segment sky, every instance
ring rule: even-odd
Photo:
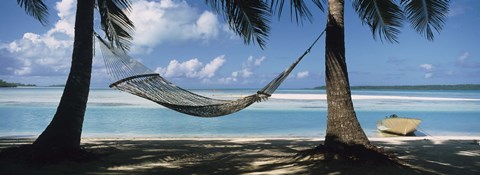
[[[270,23],[271,29],[265,50],[255,44],[245,45],[243,40],[230,31],[223,17],[213,11],[204,1],[192,0],[132,0],[132,11],[129,15],[136,27],[132,48],[129,54],[170,81],[186,89],[207,88],[258,88],[264,86],[302,54],[323,30],[326,23],[326,13],[319,11],[313,4],[309,4],[313,17],[312,22],[305,21],[298,24],[290,17],[289,10],[285,10],[282,17],[273,16]],[[445,26],[441,32],[435,35],[435,41],[429,41],[412,29],[409,23],[405,22],[399,36],[399,43],[393,44],[374,39],[368,26],[362,24],[358,16],[351,7],[351,2],[346,0],[345,19],[346,57],[351,85],[421,85],[444,84],[480,84],[480,10],[480,0],[459,0],[450,2],[450,10]],[[76,0],[46,1],[49,11],[48,24],[44,26],[30,16],[12,0],[0,2],[0,78],[6,81],[45,86],[57,84],[65,84],[70,66],[72,51]],[[280,88],[309,88],[325,85],[324,36],[297,67]],[[97,47],[95,54],[92,77],[92,87],[107,87],[111,82],[106,73],[100,51]],[[101,31],[96,17],[95,31]]]

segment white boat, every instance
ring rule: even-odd
[[[398,117],[398,116],[394,114],[389,117],[377,122],[377,129],[382,132],[400,135],[408,135],[416,131],[417,126],[421,123],[421,119],[410,118]]]

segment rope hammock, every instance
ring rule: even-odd
[[[323,31],[303,54],[293,63],[268,84],[256,93],[236,100],[231,100],[215,99],[199,95],[183,89],[168,81],[138,61],[126,54],[123,50],[116,48],[110,43],[101,38],[98,34],[95,34],[99,41],[107,72],[114,82],[109,87],[123,91],[149,100],[176,111],[186,114],[199,117],[216,117],[230,114],[241,110],[249,106],[255,102],[260,102],[269,98],[292,71],[305,55],[307,55],[325,31]]]

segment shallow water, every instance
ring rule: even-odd
[[[83,132],[84,136],[151,136],[174,137],[323,137],[326,129],[326,102],[325,98],[311,99],[286,99],[294,94],[312,94],[307,96],[321,97],[325,92],[321,90],[278,90],[278,95],[266,102],[256,103],[244,110],[227,116],[215,118],[200,118],[188,116],[162,107],[154,103],[123,92],[107,89],[92,89],[85,118]],[[418,118],[422,120],[419,130],[428,135],[457,135],[480,136],[480,91],[382,91],[364,90],[366,91],[352,91],[357,117],[368,136],[378,136],[375,124],[386,116],[394,113],[400,116]],[[55,111],[62,92],[62,88],[1,88],[0,93],[0,136],[36,135],[40,134],[50,121]],[[198,93],[215,98],[230,99],[255,93],[255,90],[193,90]]]

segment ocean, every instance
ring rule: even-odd
[[[282,137],[321,138],[325,137],[327,105],[324,90],[279,90],[267,101],[255,104],[239,112],[227,116],[212,118],[198,118],[179,113],[163,107],[147,100],[122,92],[110,89],[92,88],[84,121],[83,132],[84,137],[226,137]],[[382,137],[376,129],[376,122],[392,114],[396,114],[403,117],[417,118],[423,120],[415,134],[434,136],[480,136],[480,91],[472,90],[353,90],[352,95],[357,116],[363,129],[369,137]],[[42,87],[21,87],[19,88],[0,88],[0,137],[14,136],[21,137],[35,137],[43,131],[52,119],[64,88]],[[232,99],[256,93],[256,90],[241,89],[233,90],[193,90],[193,92],[214,98]]]

